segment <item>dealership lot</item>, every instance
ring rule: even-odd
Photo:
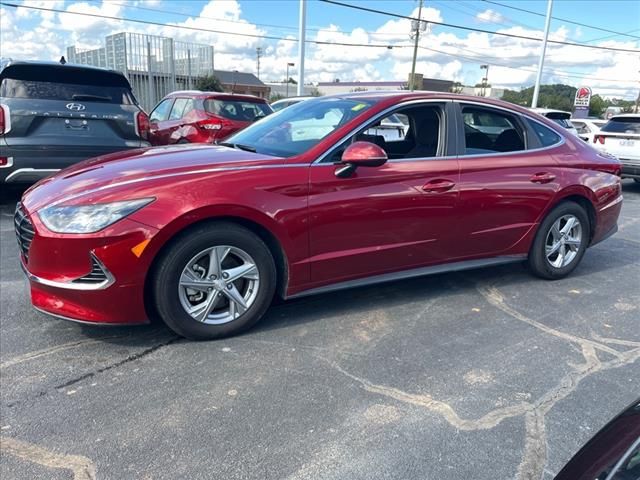
[[[275,479],[472,478],[476,479],[551,478],[582,444],[621,409],[638,397],[640,372],[640,184],[624,180],[625,201],[618,234],[590,250],[572,276],[554,283],[533,278],[519,265],[428,277],[296,300],[274,306],[258,326],[243,336],[212,342],[190,342],[178,338],[161,325],[126,328],[94,328],[70,323],[35,312],[29,305],[27,284],[20,270],[12,220],[15,196],[4,199],[0,209],[0,287],[1,473],[3,478],[147,479],[178,478]]]

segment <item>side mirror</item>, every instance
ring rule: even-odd
[[[342,178],[350,176],[359,166],[366,167],[376,167],[384,165],[388,159],[386,152],[382,148],[375,144],[364,141],[357,141],[347,147],[343,153],[341,159],[342,164],[335,170],[335,175]]]

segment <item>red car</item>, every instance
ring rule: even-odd
[[[258,322],[276,294],[288,298],[434,273],[526,261],[534,274],[547,279],[563,278],[576,268],[588,248],[615,233],[622,202],[619,161],[596,151],[553,122],[523,108],[503,102],[444,93],[368,92],[313,99],[290,107],[248,127],[220,145],[153,148],[99,157],[63,171],[25,192],[14,217],[24,268],[30,280],[33,306],[45,312],[77,321],[105,324],[141,324],[157,313],[171,329],[188,338],[214,338],[236,333]],[[377,125],[394,113],[409,122],[405,134],[393,142],[375,134]]]
[[[180,143],[213,143],[218,140],[223,139],[244,128],[259,119],[274,112],[265,99],[254,96],[195,91],[178,91],[167,95],[154,109],[150,115],[149,140],[152,145],[166,145]]]

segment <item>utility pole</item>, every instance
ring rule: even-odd
[[[295,64],[291,62],[287,62],[286,73],[286,98],[290,97],[289,96],[289,67],[291,67],[295,66]]]
[[[264,50],[260,47],[257,47],[256,50],[257,71],[257,76],[259,80],[260,77],[260,59],[262,55],[263,51]]]
[[[485,97],[486,95],[486,90],[488,83],[488,76],[489,66],[490,65],[486,64],[480,66],[480,69],[482,69],[486,70],[485,76],[482,79],[482,88],[481,93],[482,91],[482,96]]]
[[[300,0],[299,21],[299,34],[298,57],[298,76],[297,95],[301,97],[304,93],[304,70],[305,48],[306,20],[306,0]]]
[[[411,75],[409,81],[409,90],[414,92],[415,86],[415,71],[419,39],[421,28],[424,32],[424,28],[422,28],[421,13],[423,5],[423,0],[419,0],[419,5],[418,20],[412,20],[412,30],[411,35],[414,39],[414,46],[412,64]]]
[[[549,31],[551,19],[552,11],[552,4],[553,0],[548,0],[544,37],[540,56],[536,80],[533,96],[531,108],[536,108],[537,106],[541,81],[547,42]]]

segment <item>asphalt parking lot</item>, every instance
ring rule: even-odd
[[[521,265],[434,276],[296,300],[274,306],[258,327],[238,338],[198,343],[179,339],[161,325],[130,328],[97,328],[68,323],[39,313],[30,308],[27,283],[19,267],[12,218],[15,198],[6,198],[0,208],[0,321],[1,439],[0,476],[4,479],[353,479],[551,479],[589,437],[640,394],[640,184],[624,181],[625,200],[618,234],[588,251],[581,265],[569,278],[551,283],[531,277]]]

